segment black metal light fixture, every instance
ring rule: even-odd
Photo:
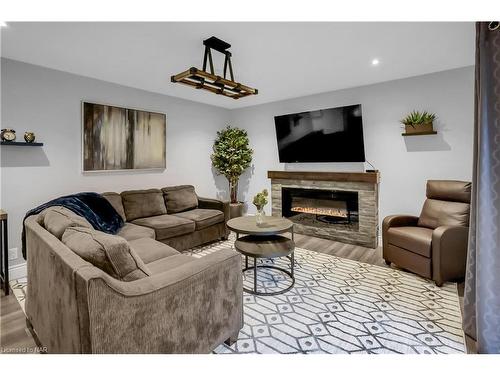
[[[258,94],[258,90],[239,83],[234,80],[234,75],[231,60],[232,53],[228,51],[231,45],[213,36],[203,41],[205,47],[202,71],[194,67],[171,77],[172,83],[181,83],[199,89],[207,90],[216,94],[223,95],[234,99],[238,99],[246,96]],[[211,51],[212,49],[225,55],[223,73],[223,77],[219,76],[215,74]],[[230,79],[226,79],[228,68],[229,70]],[[209,65],[210,72],[207,71],[207,61]]]

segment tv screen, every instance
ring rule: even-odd
[[[299,162],[365,162],[361,104],[355,105],[299,113],[277,116],[275,118],[275,122],[280,162],[290,163]]]

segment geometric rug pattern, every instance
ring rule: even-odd
[[[274,296],[255,296],[244,292],[244,325],[237,342],[230,346],[220,345],[214,353],[402,353],[411,354],[462,353],[466,352],[461,324],[462,320],[456,283],[447,283],[439,289],[434,283],[407,272],[358,262],[303,249],[295,248],[295,285],[289,292]],[[290,286],[289,278],[284,274],[270,269],[258,269],[258,291],[270,292]],[[191,255],[199,257],[224,248],[233,248],[234,236],[228,241],[194,249]],[[247,271],[244,275],[244,286],[253,290],[253,271]],[[274,264],[288,270],[291,262],[286,258],[280,258]]]
[[[255,296],[244,292],[244,324],[237,342],[230,346],[223,344],[215,349],[213,353],[279,353],[286,354],[297,353],[312,354],[335,353],[398,353],[417,354],[462,353],[466,352],[461,324],[462,320],[456,283],[446,283],[440,289],[434,283],[407,272],[363,263],[303,249],[295,248],[295,285],[288,292],[274,296]],[[288,276],[278,271],[266,269],[258,269],[258,291],[270,292],[285,288],[290,285]],[[193,249],[189,254],[195,257],[201,257],[213,252],[233,247],[235,236],[231,235],[229,240]],[[23,310],[27,282],[26,278],[10,282],[11,287]],[[245,288],[253,289],[253,271],[247,271],[244,275]],[[289,269],[290,261],[286,257],[274,261],[275,266]]]

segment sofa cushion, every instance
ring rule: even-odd
[[[91,224],[83,217],[64,207],[60,206],[54,206],[48,208],[41,212],[40,216],[41,215],[43,219],[43,224],[44,228],[60,240],[61,240],[63,234],[68,227],[78,227],[93,228]]]
[[[172,215],[175,216],[185,218],[194,221],[196,226],[196,230],[202,229],[218,223],[224,222],[224,215],[222,211],[211,209],[195,209]]]
[[[129,240],[129,245],[141,259],[146,265],[150,263],[158,260],[164,258],[174,255],[179,255],[180,253],[171,247],[167,245],[153,239],[149,238],[142,238],[130,241]]]
[[[121,193],[122,201],[127,221],[131,221],[136,219],[141,218],[165,214],[167,213],[162,192],[158,189],[150,189],[148,190],[139,190],[125,191]]]
[[[428,258],[431,258],[431,243],[433,230],[427,228],[410,226],[408,227],[392,227],[387,231],[388,239],[388,243],[399,247]]]
[[[122,201],[122,198],[120,194],[115,192],[106,192],[101,194],[104,198],[108,200],[108,201],[125,222],[126,221],[126,217]]]
[[[62,237],[62,242],[69,248],[82,258],[105,272],[115,278],[124,281],[131,281],[143,278],[149,276],[151,273],[136,253],[130,247],[126,240],[118,236],[108,234],[92,229],[80,227],[69,227],[64,233]]]
[[[148,267],[153,275],[168,271],[169,271],[182,265],[196,261],[196,258],[189,256],[180,254],[178,255],[174,255],[164,258],[155,261],[148,264]]]
[[[440,226],[448,225],[453,226],[469,226],[470,203],[455,202],[432,199],[426,199],[421,212],[418,222],[418,226],[434,229]]]
[[[162,189],[164,196],[165,203],[169,214],[182,212],[199,207],[198,206],[198,198],[196,194],[193,186],[189,185],[179,185],[181,186],[166,187]]]
[[[155,233],[154,229],[126,222],[117,234],[118,236],[122,237],[128,241],[134,240],[142,238],[148,238],[155,239]]]
[[[161,215],[133,220],[133,224],[139,225],[151,228],[155,230],[155,237],[157,240],[161,240],[174,237],[193,232],[195,231],[195,225],[194,221],[172,215],[165,214],[167,215]]]

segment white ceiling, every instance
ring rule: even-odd
[[[233,23],[213,22],[177,23],[173,22],[153,23],[125,23],[121,22],[89,23],[52,23],[9,23],[7,28],[2,28],[2,56],[13,59],[133,87],[227,108],[237,108],[323,92],[369,84],[466,66],[474,65],[474,23],[392,23],[388,22],[368,23],[341,22],[323,23]],[[170,76],[193,66],[201,68],[203,53],[202,40],[214,35],[231,44],[232,58],[236,81],[259,89],[259,95],[235,100],[170,82]],[[221,74],[223,59],[214,54],[217,73]],[[371,62],[375,58],[380,60],[379,66],[372,66]]]

